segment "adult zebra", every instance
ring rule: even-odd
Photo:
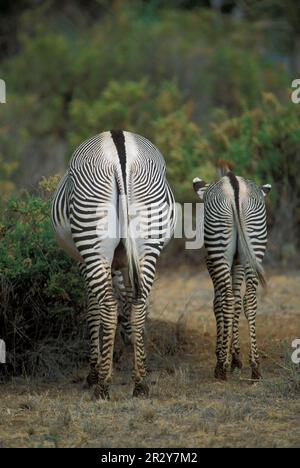
[[[194,189],[204,204],[204,240],[207,253],[207,265],[214,287],[214,310],[217,326],[217,343],[216,347],[217,365],[215,371],[215,377],[226,381],[226,372],[231,363],[232,369],[242,367],[240,356],[239,327],[239,319],[242,308],[241,287],[245,276],[246,290],[243,302],[245,314],[249,324],[250,340],[250,363],[252,370],[252,379],[256,380],[260,378],[259,359],[256,341],[256,317],[257,305],[256,292],[259,281],[264,287],[265,283],[264,273],[261,264],[266,248],[267,236],[266,217],[264,197],[272,187],[268,184],[259,187],[253,182],[235,175],[226,164],[223,164],[221,179],[215,183],[210,185],[197,177],[193,182]]]
[[[119,311],[119,320],[124,336],[133,343],[134,355],[134,367],[133,371],[134,387],[133,396],[148,395],[149,389],[146,379],[144,336],[144,328],[147,309],[147,299],[154,280],[156,264],[161,251],[172,235],[175,221],[175,202],[165,174],[166,169],[164,159],[156,147],[144,137],[126,131],[114,130],[101,133],[82,143],[74,152],[68,170],[62,179],[55,193],[52,206],[52,221],[57,240],[69,255],[80,262],[82,272],[86,280],[88,296],[88,323],[90,334],[91,353],[90,358],[90,372],[87,379],[89,385],[97,384],[94,391],[95,398],[109,398],[109,385],[111,381],[112,373],[114,343]]]

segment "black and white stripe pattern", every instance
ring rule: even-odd
[[[81,264],[81,270],[86,280],[89,300],[88,319],[91,341],[91,371],[88,378],[89,384],[96,383],[95,397],[107,398],[112,374],[112,361],[118,314],[124,336],[131,339],[134,349],[134,366],[133,375],[135,384],[134,395],[147,393],[144,340],[144,327],[147,308],[147,299],[154,280],[156,263],[161,251],[173,233],[175,220],[175,202],[170,188],[166,180],[164,159],[155,146],[146,139],[133,133],[116,130],[102,133],[82,143],[74,153],[68,171],[59,185],[54,197],[52,209],[52,220],[57,239],[66,251]],[[112,220],[108,213],[108,206],[115,208],[114,227],[114,235],[108,236],[108,222]],[[99,350],[99,336],[101,328],[101,354]]]
[[[266,215],[264,197],[272,187],[268,184],[260,188],[253,182],[236,176],[230,171],[217,182],[211,185],[207,184],[199,179],[194,179],[194,188],[200,198],[204,203],[204,239],[207,252],[207,266],[214,285],[214,310],[217,326],[217,340],[216,353],[217,357],[216,378],[226,379],[226,371],[230,365],[234,367],[241,367],[239,336],[239,318],[243,306],[249,325],[251,346],[250,359],[252,370],[252,379],[260,378],[258,353],[256,341],[256,329],[255,325],[257,305],[256,298],[256,291],[259,280],[264,286],[265,280],[261,263],[265,253],[267,238]],[[243,301],[241,295],[241,287],[245,277],[246,291]]]

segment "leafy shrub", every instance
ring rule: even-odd
[[[81,320],[84,309],[84,288],[76,264],[56,245],[50,224],[49,201],[45,195],[34,196],[25,192],[21,196],[10,198],[0,228],[0,322],[1,338],[5,339],[8,354],[6,372],[11,373],[24,373],[44,375],[53,377],[70,370],[70,366],[85,358],[87,351],[85,335],[85,327]],[[45,188],[50,190],[48,181],[44,181]]]

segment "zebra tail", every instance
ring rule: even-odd
[[[133,292],[133,296],[136,300],[140,295],[141,291],[140,274],[140,267],[138,251],[137,247],[136,240],[131,230],[130,225],[129,208],[128,197],[124,189],[121,176],[117,175],[116,176],[117,185],[119,190],[119,195],[121,202],[123,218],[123,236],[125,241],[124,243],[127,257],[128,265],[128,272],[131,285]]]
[[[130,230],[129,218],[128,217],[127,231],[127,235],[125,239],[125,247],[127,255],[128,263],[128,269],[131,286],[133,290],[133,295],[136,300],[139,297],[141,292],[140,275],[140,266],[138,252],[136,242]]]
[[[244,227],[241,220],[240,215],[236,206],[235,200],[232,205],[235,222],[238,230],[238,236],[241,246],[242,252],[250,265],[253,271],[257,277],[262,287],[266,288],[267,284],[264,270],[262,266],[258,261],[252,249]]]

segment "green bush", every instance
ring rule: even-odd
[[[85,335],[86,331],[82,318],[85,304],[83,284],[76,265],[56,244],[50,224],[49,201],[44,195],[34,196],[26,192],[22,195],[9,200],[0,228],[0,320],[1,338],[5,338],[8,356],[9,367],[2,366],[8,373],[39,374],[39,376],[55,377],[68,371],[87,356],[87,348]]]

